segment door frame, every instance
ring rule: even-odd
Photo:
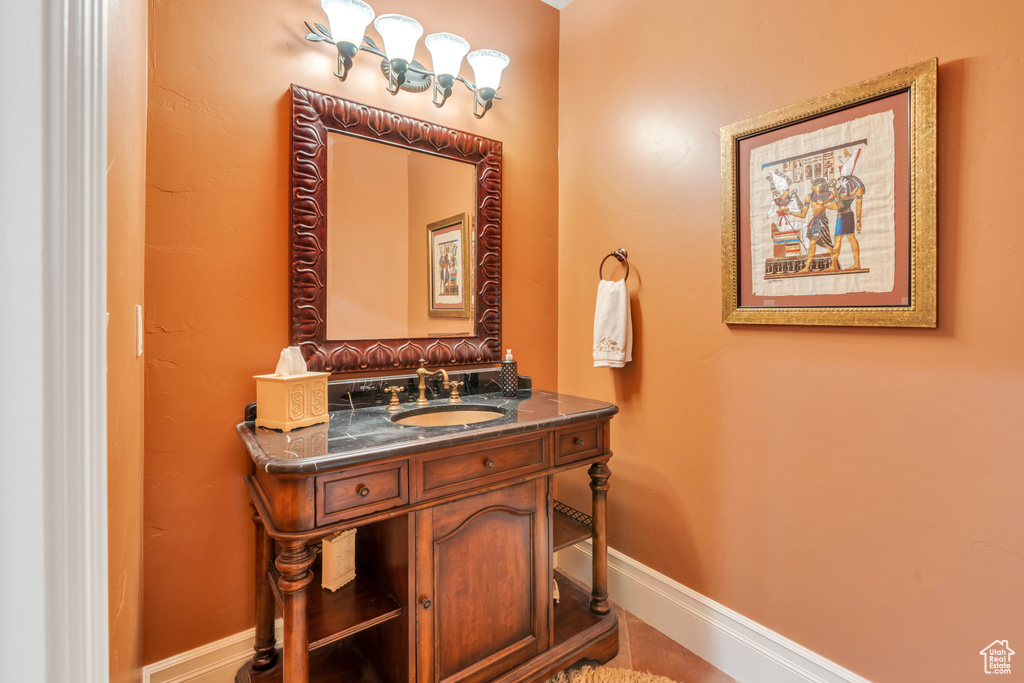
[[[0,563],[0,597],[5,603],[5,618],[0,621],[0,680],[101,683],[109,678],[108,626],[106,404],[106,0],[44,0],[40,2],[1,3],[0,18],[5,40],[0,42],[0,91],[7,93],[0,107],[0,136],[6,153],[0,159],[0,223],[5,247],[0,255],[0,319],[0,352],[5,368],[0,397],[4,425],[0,429],[0,449],[5,467],[0,488],[0,542],[10,561]]]

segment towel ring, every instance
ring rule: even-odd
[[[623,281],[628,280],[629,272],[629,264],[627,259],[628,255],[625,249],[620,248],[605,256],[599,267],[599,280],[603,280],[603,267],[608,258],[614,257],[617,260],[626,265],[626,273]]]

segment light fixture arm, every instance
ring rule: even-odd
[[[491,109],[495,95],[495,91],[490,88],[477,88],[474,97],[473,111],[475,118],[480,119]]]
[[[446,74],[435,77],[435,86],[433,90],[433,102],[435,107],[439,108],[443,106],[452,93],[452,86],[456,78]],[[442,95],[440,101],[438,99],[438,94]]]
[[[460,76],[438,75],[433,71],[420,67],[414,62],[404,62],[404,60],[393,60],[404,64],[404,68],[394,68],[401,65],[393,64],[388,73],[388,92],[395,95],[406,80],[406,72],[412,72],[428,78],[433,78],[433,102],[436,107],[441,108],[452,94],[452,88],[456,80],[462,82],[474,95],[474,116],[481,119],[491,108],[494,101],[502,98],[489,88],[479,89],[472,81]],[[328,28],[318,23],[303,22],[309,31],[305,38],[310,42],[325,42],[336,46],[338,53],[338,69],[334,75],[344,82],[355,58],[359,51],[364,51],[379,57],[384,60],[388,59],[386,53],[378,47],[372,39],[367,36],[362,37],[365,44],[357,46],[351,43],[334,40]],[[487,92],[482,94],[480,90],[489,91],[490,97]]]

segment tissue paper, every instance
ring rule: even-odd
[[[299,375],[307,372],[307,368],[299,346],[289,346],[281,351],[280,357],[275,372],[276,376],[285,377]]]

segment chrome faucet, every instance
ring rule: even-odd
[[[434,371],[429,371],[426,367],[426,363],[425,359],[420,359],[420,366],[416,372],[418,376],[418,390],[419,394],[416,403],[417,407],[428,406],[428,401],[425,396],[426,386],[426,378],[440,374],[443,378],[443,387],[450,390],[450,394],[448,400],[449,403],[461,403],[462,401],[458,391],[458,387],[464,384],[462,381],[454,382],[450,381],[447,371],[443,369],[439,369]]]

